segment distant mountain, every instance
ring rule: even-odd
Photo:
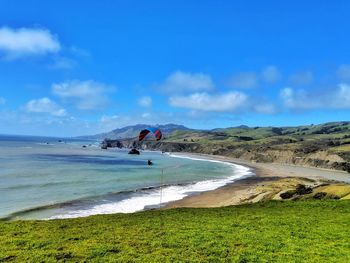
[[[249,126],[245,125],[241,125],[233,127],[221,128],[216,128],[209,131],[214,132],[226,131],[230,129],[243,130],[247,130],[252,129]]]
[[[97,134],[97,135],[84,136],[80,136],[79,138],[86,139],[91,139],[102,140],[106,138],[111,139],[120,139],[133,138],[137,136],[141,130],[146,128],[149,127],[156,127],[160,128],[163,134],[163,136],[166,136],[170,134],[175,131],[188,131],[192,130],[182,125],[173,124],[157,125],[137,124],[135,125],[127,126],[125,127],[116,129],[106,133]]]

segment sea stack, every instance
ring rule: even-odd
[[[141,152],[136,149],[135,148],[131,149],[128,153],[129,154],[135,154],[139,155],[140,153]]]

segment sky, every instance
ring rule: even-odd
[[[191,128],[208,129],[241,125],[256,126],[290,126],[349,120],[350,106],[350,44],[349,23],[350,1],[300,0],[197,1],[193,0],[161,1],[101,1],[34,1],[0,0],[0,134],[44,135],[49,136],[74,136],[100,133],[128,125],[143,123],[152,125],[170,123],[182,124]]]

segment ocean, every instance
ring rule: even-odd
[[[115,149],[101,150],[97,141],[82,141],[74,139],[0,135],[0,218],[19,219],[49,219],[81,217],[97,214],[122,213],[128,213],[160,207],[168,202],[178,200],[190,195],[197,194],[203,191],[212,190],[251,174],[249,168],[234,164],[187,157],[180,155],[157,152],[143,151],[139,156],[129,155],[127,149]],[[153,162],[152,166],[146,165],[149,158]]]

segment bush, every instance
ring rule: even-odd
[[[273,127],[272,130],[272,132],[278,135],[282,135],[283,134],[283,130],[284,129],[280,128]]]
[[[340,199],[340,197],[334,194],[330,194],[326,197],[329,199]]]
[[[315,199],[324,199],[327,195],[327,193],[323,192],[319,192],[317,193],[312,197]]]
[[[254,138],[247,136],[234,136],[240,140],[245,141],[249,141],[254,140]]]
[[[309,187],[304,186],[306,185],[298,184],[296,188],[296,194],[300,195],[304,195],[307,194],[312,193],[312,189],[313,188]]]
[[[349,173],[350,173],[350,162],[343,162],[343,170]]]
[[[280,197],[283,199],[289,199],[296,195],[303,195],[308,194],[313,192],[311,191],[313,191],[311,187],[306,187],[305,185],[299,184],[298,183],[295,190],[290,190],[280,194]]]
[[[294,190],[291,190],[284,192],[280,194],[280,197],[283,199],[289,199],[293,197],[296,193],[296,191]]]

